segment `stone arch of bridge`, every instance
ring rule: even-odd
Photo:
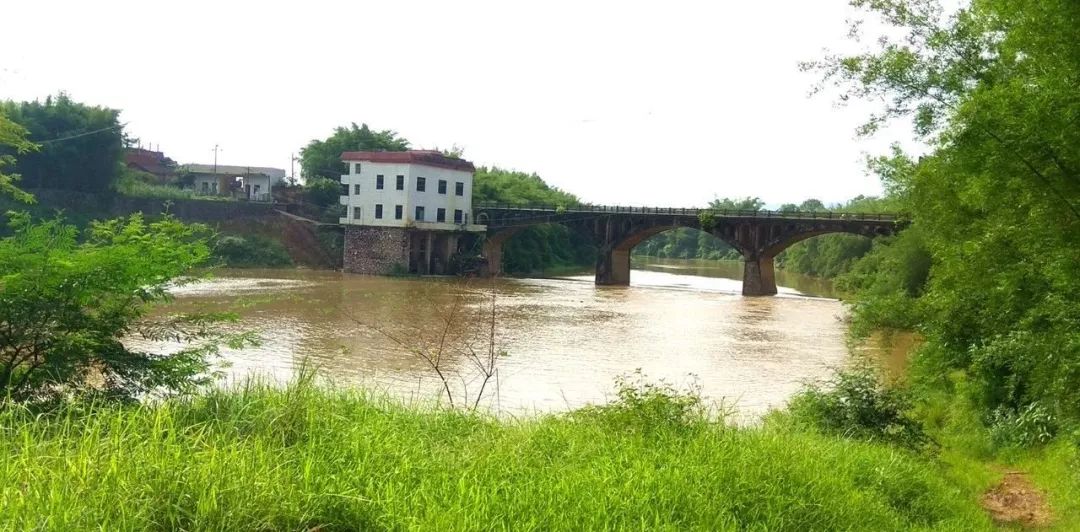
[[[632,228],[630,232],[618,239],[607,249],[601,248],[597,263],[596,283],[602,285],[628,285],[630,280],[630,258],[633,250],[637,245],[654,236],[673,230],[681,228],[704,232],[743,253],[734,241],[721,234],[711,231],[704,231],[698,227],[685,224],[672,225],[666,224]]]
[[[503,264],[504,250],[507,242],[525,229],[539,227],[547,225],[560,225],[572,231],[593,239],[592,227],[580,221],[545,221],[540,223],[511,226],[500,228],[494,231],[489,231],[483,241],[481,252],[485,262],[485,275],[500,275],[504,273]]]
[[[843,229],[834,229],[797,232],[789,234],[785,234],[774,240],[770,241],[762,252],[762,254],[773,258],[789,247],[801,241],[828,234],[847,234],[869,238],[891,234],[890,232],[877,228]]]

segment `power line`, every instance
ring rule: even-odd
[[[124,123],[125,124],[119,124],[105,128],[60,138],[38,141],[32,140],[30,141],[38,144],[49,144],[73,139],[113,130],[124,127],[128,124]]]

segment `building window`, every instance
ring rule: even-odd
[[[455,185],[455,195],[458,196],[463,196],[464,194],[464,183],[462,182],[456,182]]]
[[[457,208],[454,212],[454,223],[457,224],[461,224],[463,221],[463,211]]]
[[[353,190],[353,194],[356,195],[360,195],[361,191],[360,184],[354,184]]]
[[[396,178],[396,190],[404,190],[404,188],[405,180],[404,175],[397,175]]]
[[[209,192],[209,183],[208,181],[204,181],[201,183],[202,187],[202,191],[205,193]]]
[[[415,217],[414,217],[416,221],[424,221],[424,207],[422,206],[419,206],[415,207]]]
[[[384,187],[384,176],[382,175],[377,175],[376,178],[376,189],[381,191]]]
[[[438,183],[438,193],[441,194],[446,194],[447,190],[447,181],[445,180],[439,180]]]
[[[361,219],[362,212],[362,208],[358,206],[357,206],[353,208],[353,218],[358,220]]]
[[[354,168],[354,174],[360,174],[361,172],[361,163],[355,163]]]
[[[445,222],[446,218],[446,209],[444,208],[438,208],[437,210],[437,214],[436,221],[439,222]]]
[[[383,215],[383,205],[381,204],[376,204],[375,207],[375,219],[382,219]]]
[[[396,205],[395,208],[395,219],[399,220],[403,218],[403,206],[401,205]]]
[[[417,177],[416,186],[416,191],[418,191],[422,192],[426,190],[426,178],[422,177]]]

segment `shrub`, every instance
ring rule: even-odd
[[[339,199],[342,194],[341,184],[333,180],[319,177],[313,177],[308,180],[304,187],[306,199],[310,202],[321,207],[327,207],[339,203]]]
[[[276,267],[291,266],[293,262],[282,243],[273,239],[254,235],[245,237],[232,235],[223,235],[216,240],[213,251],[213,256],[227,266],[243,268],[250,267]]]
[[[919,424],[910,417],[911,400],[905,391],[887,386],[881,381],[878,371],[866,365],[861,365],[854,368],[838,372],[825,386],[811,385],[791,399],[789,406],[790,415],[799,423],[808,425],[826,433],[859,439],[884,441],[915,448],[925,446],[929,441]]]
[[[1055,417],[1045,408],[1038,403],[1032,403],[1019,410],[1012,410],[1000,407],[991,414],[989,422],[991,437],[995,444],[1002,447],[1027,447],[1047,444],[1054,438],[1058,431],[1058,426]]]
[[[657,383],[651,383],[639,368],[634,373],[616,378],[616,400],[604,405],[582,408],[571,415],[577,419],[598,421],[607,426],[634,433],[651,433],[659,431],[680,431],[703,426],[708,422],[708,416],[700,395],[700,387],[695,384],[684,390],[679,390],[662,380]]]
[[[0,343],[0,395],[19,402],[49,401],[84,392],[111,398],[132,399],[153,392],[189,392],[210,380],[208,358],[216,353],[221,341],[243,342],[245,338],[230,338],[218,333],[213,325],[231,316],[201,314],[151,318],[145,314],[151,304],[169,299],[167,288],[177,278],[205,262],[209,255],[208,230],[204,226],[184,224],[169,216],[147,225],[139,214],[106,222],[94,222],[81,238],[78,229],[57,219],[35,224],[27,214],[13,213],[9,224],[14,234],[0,240],[0,324],[4,325]],[[173,354],[152,353],[133,348],[121,341],[135,334],[149,339],[179,341],[186,346]]]

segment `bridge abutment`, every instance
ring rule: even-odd
[[[758,257],[760,258],[744,259],[744,270],[742,292],[743,296],[769,296],[777,294],[777,288],[775,277],[774,259],[771,257]]]

